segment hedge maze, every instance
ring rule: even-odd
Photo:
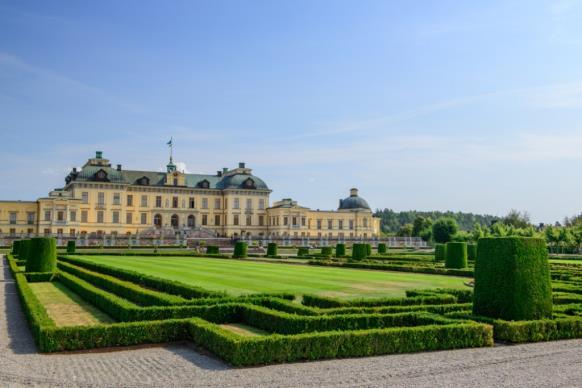
[[[60,256],[55,270],[46,272],[25,272],[23,254],[38,255],[39,250],[21,242],[8,257],[10,268],[15,277],[23,307],[40,352],[50,352],[178,341],[190,341],[204,348],[235,367],[297,361],[490,346],[497,340],[517,343],[582,337],[582,266],[564,264],[553,266],[550,274],[553,293],[553,312],[545,309],[546,300],[533,310],[544,312],[521,320],[509,320],[473,306],[473,289],[452,289],[408,290],[405,297],[344,300],[316,295],[270,294],[234,296],[94,262],[83,258]],[[109,316],[114,323],[70,326],[57,326],[31,285],[37,282],[56,282]],[[505,243],[515,252],[514,258],[523,258],[525,244],[539,254],[537,243],[522,244],[518,241]],[[541,296],[531,292],[517,300],[529,303],[527,296],[538,300]],[[493,280],[478,280],[485,288],[498,286]],[[499,260],[493,268],[511,267],[509,262]],[[231,329],[238,326],[253,329],[251,334]],[[479,246],[478,256],[496,249]],[[367,246],[357,248],[359,254],[368,255]],[[479,298],[486,294],[477,287]],[[245,246],[236,253],[245,255]]]

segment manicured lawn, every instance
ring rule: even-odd
[[[470,279],[459,277],[398,272],[376,271],[298,265],[276,264],[220,259],[172,257],[110,256],[78,256],[79,258],[173,280],[198,286],[211,290],[224,291],[234,295],[267,292],[288,292],[296,294],[311,293],[342,298],[391,296],[398,297],[404,296],[404,290],[415,288],[465,288],[464,283]]]
[[[57,326],[65,326],[88,325],[103,323],[110,323],[114,322],[110,317],[90,304],[58,282],[40,282],[38,283],[30,283],[30,286],[37,297],[47,310],[48,314]]]

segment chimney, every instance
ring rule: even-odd
[[[222,177],[222,171],[218,170],[220,171],[217,171],[217,175],[218,177]]]
[[[222,174],[226,174],[228,172],[228,168],[227,167],[223,167],[222,170]]]
[[[96,151],[96,159],[102,159],[102,151]]]
[[[239,168],[244,169],[245,167],[245,163],[243,162],[239,162]]]
[[[122,169],[122,165],[121,164],[117,164],[117,171],[121,171]]]
[[[77,172],[77,168],[75,167],[73,167],[73,173],[76,173]]]
[[[350,189],[350,196],[353,197],[357,197],[358,195],[358,190],[357,188],[354,188]]]

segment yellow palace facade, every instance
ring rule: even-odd
[[[171,157],[165,172],[126,170],[120,165],[114,166],[98,151],[94,158],[90,158],[80,170],[74,168],[66,177],[64,187],[50,192],[48,196],[32,201],[0,201],[0,234],[6,236],[41,235],[54,235],[68,238],[114,236],[156,236],[175,233],[185,238],[200,235],[221,237],[361,239],[378,237],[380,230],[380,220],[376,218],[365,200],[358,196],[358,189],[352,189],[348,198],[341,200],[337,210],[327,211],[312,210],[298,205],[296,201],[284,199],[270,206],[269,200],[271,191],[264,181],[252,174],[252,170],[243,163],[232,169],[224,168],[214,174],[189,174],[178,171]]]

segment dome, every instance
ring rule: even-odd
[[[236,188],[241,189],[254,189],[267,190],[269,189],[266,184],[263,180],[255,176],[247,174],[235,174],[223,177],[217,184],[217,188],[222,189]]]
[[[344,199],[340,199],[339,207],[338,210],[347,210],[364,209],[371,210],[366,200],[358,196],[358,190],[354,188],[350,190],[350,196]]]

